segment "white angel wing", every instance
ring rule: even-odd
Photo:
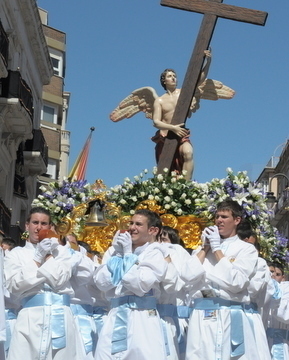
[[[203,83],[198,86],[192,101],[190,108],[189,117],[190,117],[192,112],[193,113],[195,112],[199,109],[200,105],[200,99],[214,100],[215,101],[219,99],[231,99],[235,96],[235,91],[221,82],[216,80],[209,79],[205,79]]]
[[[146,117],[152,119],[153,111],[153,105],[155,100],[158,96],[154,88],[150,87],[143,87],[132,91],[132,93],[123,100],[120,103],[110,114],[110,118],[113,122],[117,122],[126,118],[130,118],[139,112],[144,112]]]

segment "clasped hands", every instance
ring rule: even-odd
[[[117,231],[113,239],[112,246],[114,247],[115,251],[118,256],[121,256],[132,253],[132,239],[130,233],[126,231],[127,232],[122,233],[119,231]]]
[[[213,253],[217,251],[217,250],[221,250],[221,238],[219,233],[218,228],[216,225],[205,228],[204,230],[203,230],[201,238],[203,243],[203,246],[209,245],[210,246]]]
[[[59,245],[58,239],[53,237],[51,238],[46,238],[37,244],[35,251],[34,257],[34,261],[41,264],[42,263],[46,260],[46,256],[49,255],[55,255],[55,251]]]

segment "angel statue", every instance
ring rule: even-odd
[[[189,139],[190,133],[189,129],[184,127],[185,123],[173,125],[171,123],[181,89],[177,89],[177,77],[176,72],[172,69],[167,69],[160,75],[160,80],[161,84],[166,91],[162,96],[158,96],[154,88],[150,87],[143,87],[135,90],[120,103],[114,111],[110,114],[110,118],[113,122],[117,122],[125,118],[130,118],[139,112],[144,112],[146,117],[153,120],[153,124],[158,130],[151,140],[156,143],[155,152],[156,162],[158,163],[163,147],[164,143],[169,131],[177,135],[178,142],[178,146],[171,165],[170,171],[174,171],[181,174],[184,169],[185,177],[189,181],[192,176],[194,167],[193,154],[193,147]],[[205,63],[202,69],[200,77],[189,111],[188,118],[200,108],[200,99],[216,100],[221,99],[232,99],[235,93],[233,90],[219,81],[206,79],[211,61],[211,52],[205,49]]]

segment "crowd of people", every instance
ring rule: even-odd
[[[280,264],[267,263],[259,254],[257,235],[243,217],[242,209],[237,202],[228,199],[216,205],[215,225],[206,227],[202,233],[202,245],[192,252],[186,249],[176,230],[162,224],[158,214],[147,209],[136,210],[126,231],[117,231],[107,251],[103,255],[92,251],[87,243],[78,241],[74,233],[60,240],[57,234],[42,239],[39,234],[43,230],[52,228],[50,213],[45,208],[33,207],[26,222],[26,229],[29,235],[24,247],[16,246],[12,238],[2,240],[0,270],[3,274],[3,295],[0,299],[5,301],[5,314],[0,314],[0,359],[19,360],[26,358],[30,360],[231,360],[280,360],[289,359],[289,283]]]

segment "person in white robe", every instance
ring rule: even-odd
[[[95,360],[150,360],[154,359],[166,360],[166,352],[161,321],[157,309],[157,301],[160,295],[160,286],[165,276],[168,264],[160,244],[155,242],[161,228],[161,220],[157,214],[147,209],[136,210],[131,219],[128,230],[124,233],[117,232],[112,243],[114,251],[110,249],[104,257],[105,263],[97,268],[94,277],[95,282],[99,289],[105,292],[106,298],[110,301],[111,309],[99,335],[95,356]]]
[[[8,356],[8,360],[23,360],[23,358],[39,360],[61,360],[66,359],[79,360],[76,348],[76,330],[72,313],[70,307],[70,296],[74,294],[70,281],[72,272],[73,262],[70,251],[59,244],[57,238],[46,238],[40,241],[38,232],[42,229],[49,229],[51,225],[50,214],[45,208],[32,208],[26,223],[26,229],[29,233],[29,237],[24,247],[16,247],[5,256],[4,269],[7,289],[21,300],[22,309],[19,311],[12,337]]]
[[[284,271],[282,265],[278,264],[274,264],[274,271],[272,274],[272,278],[278,282],[280,286],[281,293],[281,297],[279,306],[271,309],[269,318],[268,322],[267,335],[268,340],[272,358],[272,360],[289,360],[289,281],[284,281]]]
[[[244,311],[245,305],[250,303],[250,298],[248,290],[248,286],[256,271],[258,253],[252,245],[240,240],[237,234],[237,227],[242,218],[242,209],[237,202],[227,199],[217,205],[215,217],[215,225],[205,228],[202,234],[204,242],[202,247],[192,254],[190,261],[185,263],[182,270],[182,278],[189,282],[193,279],[197,267],[202,266],[205,271],[205,279],[198,284],[198,289],[195,288],[193,295],[193,311],[189,320],[186,355],[186,360],[201,360],[205,359],[216,360],[230,360],[234,359],[243,360],[260,360],[257,348],[258,348],[250,322]]]
[[[78,348],[79,360],[93,360],[96,344],[96,336],[97,336],[95,323],[93,317],[93,301],[87,287],[92,278],[94,270],[94,264],[87,254],[87,250],[83,246],[79,245],[76,234],[67,234],[65,238],[67,242],[66,246],[70,247],[71,254],[80,258],[81,260],[78,265],[78,266],[73,269],[72,276],[70,282],[75,294],[70,299],[71,302],[70,307],[74,316],[76,329],[77,329],[76,335],[78,339],[76,344]]]
[[[160,240],[163,246],[167,248],[166,252],[169,254],[171,261],[168,265],[168,269],[164,280],[161,287],[162,290],[158,306],[158,310],[161,317],[164,328],[168,360],[178,359],[182,360],[185,358],[186,342],[186,338],[188,322],[192,308],[189,307],[188,294],[192,286],[193,280],[189,285],[180,277],[182,265],[185,262],[190,258],[190,254],[184,247],[180,245],[182,243],[177,230],[168,226],[163,226],[161,233]],[[200,274],[195,273],[195,278],[199,281]],[[203,273],[205,272],[201,267],[197,268]]]
[[[268,344],[265,327],[262,318],[262,314],[264,314],[264,310],[268,306],[268,302],[271,303],[272,299],[268,296],[271,291],[271,281],[272,283],[271,273],[267,264],[266,260],[259,256],[257,262],[257,267],[255,275],[252,278],[248,287],[250,298],[250,304],[245,306],[245,312],[251,324],[258,347],[259,356],[265,360],[271,360],[271,356]],[[259,254],[258,246],[259,247],[257,234],[253,231],[249,221],[243,221],[238,227],[238,235],[240,239],[255,246]],[[275,290],[271,295],[275,295]]]

